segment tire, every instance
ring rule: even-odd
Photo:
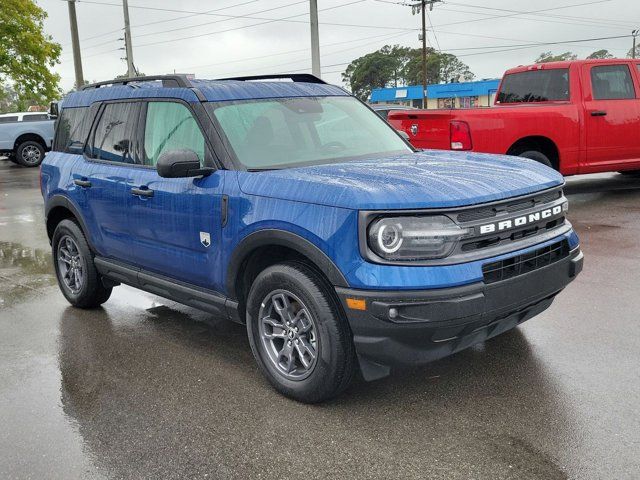
[[[16,163],[25,167],[38,167],[44,158],[45,152],[43,145],[38,142],[29,140],[20,144],[16,150],[15,157]]]
[[[543,164],[551,168],[554,168],[551,162],[547,156],[540,152],[535,150],[526,150],[514,154],[520,157],[531,159]]]
[[[80,308],[96,308],[108,300],[112,292],[112,288],[105,287],[93,261],[94,255],[90,249],[83,233],[77,223],[66,218],[57,225],[52,238],[52,250],[54,266],[59,287],[65,297],[71,305]],[[78,272],[78,277],[73,274],[74,269]]]
[[[288,397],[304,403],[322,402],[338,395],[350,384],[356,367],[355,352],[349,327],[339,304],[331,294],[328,286],[312,269],[300,263],[284,263],[269,267],[260,273],[252,284],[247,300],[247,331],[252,351],[260,369],[276,390]],[[288,297],[290,312],[296,312],[294,322],[288,328],[283,318],[293,318],[277,312],[287,306],[282,297]],[[315,353],[315,357],[310,356],[310,352]],[[263,323],[264,318],[270,319]]]

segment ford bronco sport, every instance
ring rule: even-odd
[[[246,324],[250,345],[261,371],[280,392],[303,402],[318,402],[341,393],[358,369],[367,381],[384,377],[396,366],[425,364],[507,331],[548,308],[557,294],[581,271],[583,258],[575,232],[566,218],[567,206],[561,174],[537,162],[487,154],[415,150],[379,116],[344,90],[308,75],[233,78],[213,81],[190,80],[182,76],[143,77],[93,84],[63,99],[53,149],[41,166],[41,184],[56,273],[62,294],[77,308],[94,308],[107,301],[114,287],[122,283]]]

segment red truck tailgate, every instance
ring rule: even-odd
[[[406,132],[409,136],[411,143],[417,148],[450,150],[449,138],[450,121],[453,113],[449,110],[437,110],[423,111],[410,111],[390,112],[388,120],[396,129]]]

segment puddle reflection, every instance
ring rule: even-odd
[[[46,250],[27,248],[18,243],[6,242],[0,242],[0,308],[7,307],[41,294],[42,289],[56,284],[50,251]]]

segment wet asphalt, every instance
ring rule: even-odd
[[[560,295],[549,310],[513,331],[421,369],[400,372],[374,384],[358,381],[341,397],[323,405],[307,406],[285,399],[269,387],[255,366],[243,327],[127,287],[118,287],[103,308],[86,312],[68,306],[55,284],[36,169],[24,169],[0,159],[0,479],[287,478],[582,479],[640,479],[640,413],[640,179],[607,174],[569,178],[567,189],[571,204],[569,217],[580,235],[585,256],[585,272]]]

